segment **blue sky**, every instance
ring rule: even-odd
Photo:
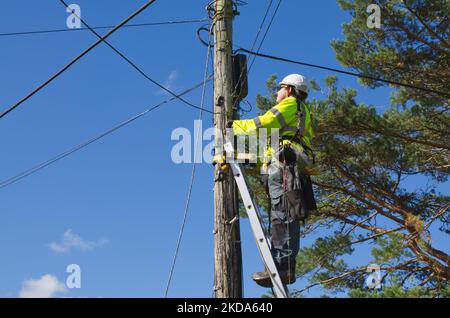
[[[186,127],[192,132],[199,112],[177,101],[166,105],[113,134],[19,182],[0,190],[0,251],[3,266],[0,275],[0,297],[15,297],[31,285],[23,282],[49,275],[57,279],[56,286],[67,279],[66,266],[75,262],[82,269],[82,287],[54,294],[72,297],[163,297],[184,208],[191,165],[173,163],[170,156],[174,141],[170,139],[172,130],[178,127]],[[0,124],[0,181],[8,178],[67,149],[168,98],[168,94],[144,79],[107,47],[101,44],[48,86],[2,120]],[[108,40],[156,80],[176,91],[182,91],[202,80],[207,49],[198,42],[196,34],[199,23],[122,29]],[[88,31],[0,37],[0,108],[5,109],[38,85],[97,39]],[[350,18],[331,0],[309,1],[284,0],[261,51],[266,53],[339,68],[329,41],[342,37],[341,25]],[[198,166],[186,228],[169,295],[173,297],[211,297],[213,283],[213,168],[204,162]],[[28,1],[24,3],[2,2],[0,13],[0,33],[65,28],[67,15],[59,0]],[[164,1],[159,0],[131,22],[139,23],[206,18],[206,0]],[[83,18],[93,26],[117,24],[146,1],[77,0]],[[258,58],[249,75],[249,100],[254,106],[256,93],[265,93],[265,81],[273,73],[283,76],[296,71],[321,82],[328,72]],[[269,1],[249,0],[234,20],[234,43],[249,49]],[[266,291],[252,283],[251,273],[263,268],[247,220],[241,224],[244,271],[245,297],[258,297]],[[340,85],[354,87],[359,91],[358,100],[379,106],[389,106],[389,88],[371,90],[360,87],[354,78],[340,76]],[[370,258],[368,245],[352,261],[365,264]],[[185,98],[199,106],[201,96],[199,89]],[[211,108],[211,88],[208,84],[205,107]],[[211,114],[204,114],[204,129],[211,125]],[[437,236],[437,246],[446,250],[443,237]],[[320,290],[311,290],[310,296],[320,296]],[[314,238],[307,238],[300,244],[309,245]],[[294,287],[303,287],[305,282],[299,281]],[[412,188],[417,187],[416,180],[409,183]]]

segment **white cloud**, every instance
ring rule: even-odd
[[[176,88],[175,82],[178,77],[178,75],[177,71],[173,70],[175,71],[171,71],[168,77],[163,86],[169,90],[174,91]],[[169,94],[168,92],[162,89],[161,88],[161,93],[165,94]]]
[[[104,238],[97,241],[88,241],[84,240],[77,234],[73,233],[71,229],[69,229],[64,232],[63,236],[62,241],[58,243],[56,242],[52,242],[48,245],[51,250],[56,253],[67,253],[74,249],[78,249],[82,251],[87,251],[92,250],[96,248],[101,247],[110,242],[109,240]]]
[[[64,284],[58,281],[56,277],[50,274],[47,274],[36,280],[33,279],[25,280],[19,293],[19,298],[49,298],[54,297],[56,293],[62,292],[66,292],[67,290]]]

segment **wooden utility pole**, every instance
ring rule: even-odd
[[[215,267],[214,281],[215,285],[215,297],[220,298],[242,298],[242,270],[239,217],[236,187],[231,171],[226,172],[221,179],[217,180],[219,165],[215,166],[214,202],[215,208],[214,223],[215,245],[214,243]],[[232,0],[216,0],[214,7],[215,11],[214,18],[214,103],[214,124],[216,129],[215,144],[215,154],[223,153],[223,141],[222,137],[226,135],[227,122],[233,119],[233,107],[235,103],[233,94],[232,71],[232,32],[233,4]]]

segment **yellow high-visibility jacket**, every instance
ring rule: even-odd
[[[278,128],[279,130],[279,135],[280,139],[284,137],[290,137],[294,136],[297,130],[298,119],[297,116],[297,102],[295,97],[287,97],[264,114],[253,119],[241,120],[234,120],[232,126],[234,135],[238,136],[243,135],[257,135],[259,127],[268,129],[267,134],[269,137],[271,133],[269,129]],[[311,141],[314,136],[312,117],[309,107],[305,103],[301,103],[300,108],[302,115],[301,126],[299,130],[302,143],[290,142],[290,140],[283,139],[282,144],[292,144],[299,152],[304,151],[305,146],[311,149]],[[263,161],[264,165],[266,164],[268,159],[273,153],[273,149],[268,145],[265,151]]]
[[[290,137],[294,136],[297,130],[297,103],[295,97],[287,97],[264,114],[253,119],[243,120],[237,120],[233,121],[233,133],[238,136],[241,135],[256,135],[259,128],[265,128],[269,129],[268,134],[269,136],[271,128],[278,128],[280,137]],[[302,127],[300,127],[300,132],[302,141],[307,147],[311,147],[311,140],[314,136],[312,121],[312,117],[309,108],[306,104],[301,103],[300,108],[302,114]]]

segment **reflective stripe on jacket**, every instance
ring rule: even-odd
[[[233,133],[236,135],[256,135],[259,128],[268,128],[268,135],[270,135],[270,129],[274,128],[278,128],[280,137],[290,137],[294,136],[297,130],[297,103],[295,97],[287,97],[278,104],[273,107],[264,114],[253,119],[243,120],[237,120],[233,121]],[[302,140],[306,146],[311,147],[311,140],[314,135],[313,131],[311,114],[308,106],[304,103],[301,103],[300,108],[303,115],[301,123],[300,132]]]

